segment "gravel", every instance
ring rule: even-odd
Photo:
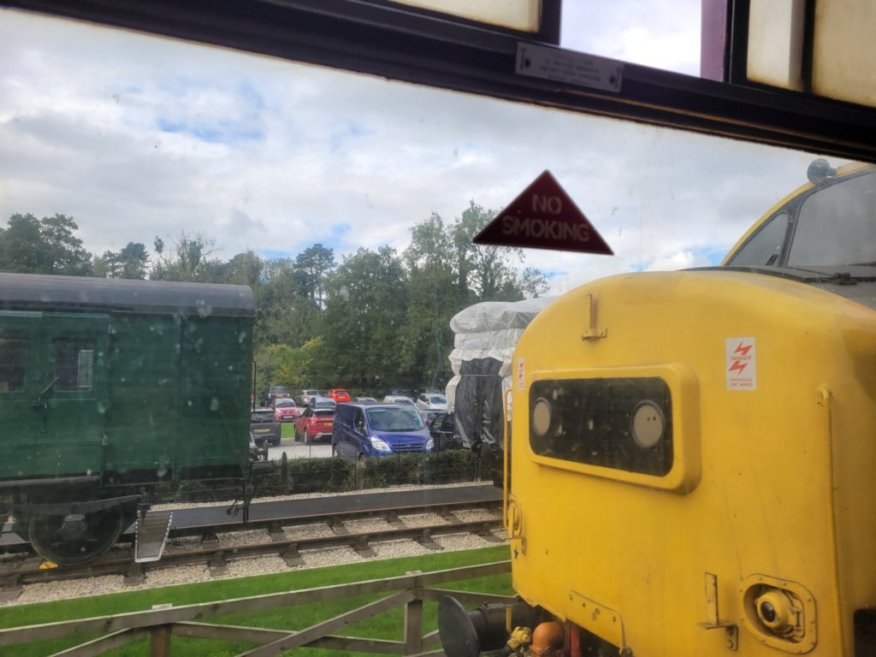
[[[83,580],[26,585],[18,599],[0,602],[0,607],[30,604],[89,596],[93,596],[232,578],[238,578],[378,560],[434,554],[435,550],[425,547],[416,541],[404,539],[370,544],[375,556],[366,557],[348,547],[301,550],[301,562],[291,567],[284,559],[274,555],[245,558],[228,562],[225,568],[212,570],[206,565],[179,566],[148,571],[144,582],[137,584],[126,584],[122,576],[95,577]],[[496,546],[495,542],[467,532],[463,533],[434,536],[432,540],[446,552]],[[335,533],[323,522],[283,528],[289,539],[329,536]],[[267,530],[219,534],[220,545],[230,547],[265,541]],[[345,520],[344,525],[350,533],[374,531],[391,527],[383,518]],[[443,521],[436,513],[411,513],[398,516],[404,525],[410,527],[424,526]],[[455,510],[454,514],[460,521],[467,522],[495,519],[496,514],[485,509]],[[167,554],[200,548],[201,542],[197,536],[170,540],[166,548]],[[497,538],[504,539],[504,533],[496,531]],[[296,498],[322,496],[318,495],[304,495]]]

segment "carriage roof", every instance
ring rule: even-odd
[[[170,314],[231,317],[254,317],[254,298],[249,286],[173,282],[44,275],[0,273],[0,310],[74,312],[94,312],[152,314]]]

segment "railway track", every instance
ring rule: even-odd
[[[451,488],[335,496],[253,504],[248,523],[227,513],[227,507],[204,507],[176,510],[171,531],[171,543],[188,542],[187,549],[169,549],[160,561],[135,564],[130,537],[107,555],[83,567],[45,568],[39,559],[21,549],[25,544],[4,546],[17,552],[0,563],[0,595],[12,599],[27,584],[58,582],[110,575],[122,575],[129,584],[140,584],[149,572],[195,564],[207,565],[214,576],[222,575],[230,562],[266,555],[280,556],[290,568],[302,564],[302,553],[348,546],[367,559],[374,555],[373,546],[386,541],[413,540],[428,549],[442,549],[433,537],[449,534],[473,533],[493,542],[502,542],[497,532],[501,529],[500,492],[489,486]],[[225,544],[227,538],[242,532],[262,534],[256,538]],[[380,527],[362,531],[354,527],[366,519],[381,520]],[[481,509],[478,520],[461,520],[456,514]],[[307,535],[299,529],[322,524],[323,535]],[[423,523],[422,514],[430,514],[435,519]],[[418,517],[415,523],[407,523],[405,518]]]

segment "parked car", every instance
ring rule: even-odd
[[[263,441],[259,445],[255,440],[252,432],[250,432],[249,441],[249,454],[251,462],[262,461],[268,461],[268,448],[267,443]]]
[[[457,429],[453,414],[445,411],[440,411],[435,413],[428,425],[434,444],[436,452],[451,449],[464,449],[464,444],[462,438]],[[425,411],[425,413],[433,414],[433,411]]]
[[[390,403],[381,404],[361,403],[344,403],[338,405],[332,433],[332,448],[334,454],[356,462],[361,458],[376,456],[387,456],[395,453],[426,452],[433,451],[433,440],[418,411],[412,406]]]
[[[268,407],[255,408],[251,413],[250,432],[257,445],[269,444],[272,446],[279,446],[281,439],[281,424],[274,419],[274,410]]]
[[[330,390],[326,395],[339,403],[348,402],[352,399],[350,393],[345,389],[340,388],[336,388]]]
[[[292,421],[302,413],[293,398],[287,397],[284,398],[280,398],[275,400],[272,406],[274,411],[274,417],[277,422],[285,422]]]
[[[318,396],[323,396],[323,392],[321,390],[311,389],[300,390],[300,401],[302,406],[307,406],[311,398]]]
[[[417,397],[416,406],[422,410],[447,411],[447,400],[444,394],[436,392],[424,392]]]
[[[337,406],[337,402],[333,399],[328,397],[320,396],[312,396],[308,402],[307,407],[312,408],[329,408],[333,409]]]
[[[417,408],[426,425],[430,429],[435,419],[439,416],[446,413],[446,411],[430,410],[426,410]]]
[[[303,440],[306,445],[319,440],[331,438],[333,429],[333,423],[335,412],[335,407],[318,407],[308,406],[299,417],[295,419],[295,440]]]
[[[377,399],[373,397],[369,397],[365,396],[367,397],[358,397],[356,398],[356,402],[365,403],[377,403]]]
[[[399,395],[386,395],[383,400],[384,403],[401,404],[415,406],[413,399],[407,396]]]
[[[288,397],[289,393],[287,387],[283,386],[270,386],[263,396],[262,402],[264,407],[271,406],[276,399],[283,397]]]

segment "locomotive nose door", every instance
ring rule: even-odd
[[[107,391],[108,333],[109,319],[107,315],[87,314],[43,313],[31,380],[33,384],[30,402],[30,424],[35,430],[30,434],[29,473],[39,475],[100,475],[102,470],[103,444],[106,414],[109,410]]]

